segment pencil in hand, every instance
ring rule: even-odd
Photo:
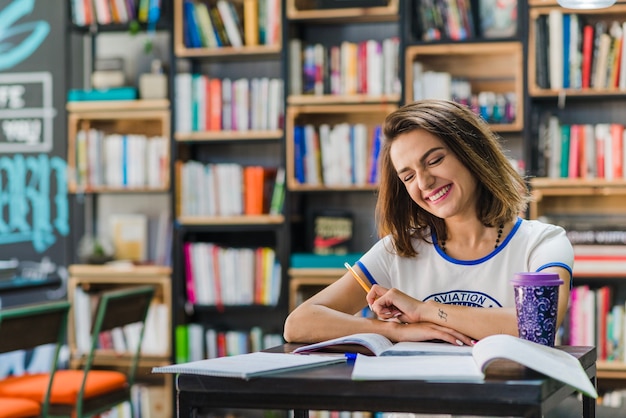
[[[349,263],[345,262],[344,265],[350,272],[352,275],[364,290],[368,294],[371,289],[371,287],[366,280],[362,279],[355,270],[351,267]]]

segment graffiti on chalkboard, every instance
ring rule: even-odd
[[[51,157],[44,154],[26,157],[20,154],[0,157],[0,245],[31,242],[34,249],[39,253],[43,252],[55,243],[57,235],[67,236],[69,232],[69,213],[67,191],[67,163],[59,157]]]
[[[0,74],[0,153],[31,152],[48,152],[52,151],[53,119],[57,114],[53,106],[52,77],[51,72],[21,72]],[[50,33],[51,27],[49,22],[43,20],[19,21],[34,12],[35,0],[16,0],[0,10],[0,71],[14,69],[26,59],[34,55]]]
[[[0,70],[10,69],[14,67],[33,54],[33,53],[44,41],[50,31],[50,26],[48,22],[42,20],[31,22],[27,22],[16,24],[19,19],[33,12],[35,5],[35,0],[15,0],[1,11],[0,9]],[[13,46],[13,42],[18,42],[14,45]]]

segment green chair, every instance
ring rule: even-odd
[[[100,333],[135,323],[145,324],[147,313],[154,294],[154,288],[150,286],[137,286],[111,291],[105,291],[100,294],[91,332],[91,347],[83,362],[81,370],[60,370],[56,373],[50,396],[49,417],[63,417],[82,418],[97,415],[125,402],[132,403],[131,392],[139,362],[144,330],[144,325],[141,328],[136,349],[132,354],[127,372],[118,370],[99,370],[94,368]],[[0,381],[0,396],[19,396],[35,399],[40,397],[45,391],[44,382],[47,377],[40,375],[26,375],[5,384]]]
[[[51,389],[58,366],[58,359],[60,350],[65,341],[70,304],[66,300],[56,302],[46,302],[0,310],[0,353],[32,349],[42,345],[51,344],[56,344],[50,371],[43,380],[43,389],[37,396],[26,400],[22,396],[0,395],[0,417],[22,417],[39,416],[47,417],[48,413]],[[11,376],[0,381],[0,385],[16,378]]]

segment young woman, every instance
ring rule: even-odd
[[[451,343],[468,345],[488,335],[502,333],[518,335],[513,290],[510,280],[518,272],[556,272],[564,282],[560,288],[557,327],[561,324],[567,309],[572,273],[573,249],[561,227],[521,218],[530,196],[523,178],[513,168],[487,124],[466,107],[450,101],[424,100],[406,105],[387,116],[384,125],[384,141],[380,163],[381,176],[376,212],[378,231],[381,238],[355,265],[356,271],[372,283],[372,289],[367,293],[349,273],[296,308],[285,321],[284,336],[287,341],[309,343],[361,332],[379,333],[394,341],[444,340]],[[377,318],[367,318],[357,314],[368,305]]]

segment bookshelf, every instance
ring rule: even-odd
[[[167,233],[171,219],[171,111],[169,98],[107,100],[106,94],[96,90],[92,76],[98,59],[109,59],[112,53],[122,64],[115,72],[124,74],[124,91],[129,92],[138,85],[131,81],[149,60],[160,57],[160,48],[169,42],[171,7],[166,3],[160,9],[154,26],[141,17],[135,31],[142,33],[133,37],[129,18],[122,20],[109,19],[88,7],[92,21],[83,21],[70,14],[67,39],[71,46],[67,64],[68,99],[66,103],[68,188],[71,198],[71,211],[74,241],[69,268],[67,291],[73,309],[68,326],[68,345],[70,349],[70,367],[79,368],[84,364],[77,346],[77,291],[96,301],[98,292],[135,285],[150,284],[156,288],[154,303],[161,317],[158,327],[160,342],[147,337],[159,347],[142,355],[135,391],[144,403],[144,411],[169,416],[174,412],[174,388],[172,379],[153,378],[150,373],[151,366],[171,364],[173,352],[171,342],[172,289],[171,267],[167,266],[170,254],[171,233]],[[104,262],[113,258],[114,251],[110,223],[114,216],[137,215],[146,221],[146,233],[141,239],[146,252],[139,266],[129,262],[122,267],[98,264],[76,264],[90,262]],[[130,367],[130,356],[105,349],[97,352],[97,366],[102,368],[121,369]],[[102,244],[107,252],[106,257],[87,257],[86,249],[89,242]],[[100,93],[102,100],[81,100],[83,95]],[[74,5],[67,4],[68,13],[75,13]],[[121,50],[116,38],[123,42],[125,49]],[[151,52],[144,49],[149,43]],[[95,253],[96,246],[89,245]],[[108,41],[115,45],[111,49]]]
[[[173,172],[175,231],[173,254],[175,277],[173,292],[173,321],[175,329],[175,357],[177,362],[191,360],[199,351],[203,358],[216,355],[215,345],[219,345],[219,355],[228,355],[238,349],[231,338],[248,341],[246,350],[261,349],[257,340],[275,341],[282,333],[282,326],[287,310],[287,262],[288,240],[286,215],[282,204],[274,210],[270,202],[280,171],[284,169],[284,120],[282,12],[282,1],[191,2],[175,0],[173,4],[174,17],[173,38],[174,63],[171,80],[174,90],[172,122],[174,143]],[[214,12],[221,16],[217,3],[232,5],[241,25],[243,44],[239,46],[226,45],[227,33],[220,46],[205,42],[207,23],[203,16],[208,13],[212,23],[216,22]],[[254,213],[244,204],[253,190],[260,192],[263,200],[263,209]],[[262,183],[247,183],[244,172],[250,167],[264,168]],[[233,301],[233,285],[239,293],[254,286],[252,299]],[[204,38],[201,44],[190,42],[188,30],[195,30]],[[234,167],[234,174],[224,176],[226,166]],[[273,295],[270,301],[258,295],[266,291]],[[260,279],[273,281],[261,290]],[[254,266],[255,271],[242,271],[245,265]],[[209,263],[222,266],[217,270],[210,269]],[[213,283],[208,293],[203,283]],[[215,183],[204,176],[215,175]],[[236,206],[226,206],[233,198]],[[202,334],[200,343],[194,337]],[[269,9],[260,10],[262,3]],[[251,31],[258,35],[249,37]],[[230,98],[226,92],[234,92]]]
[[[596,48],[587,70],[583,71],[585,59],[585,24],[593,27],[593,37],[598,34],[599,22],[604,22],[607,32],[613,21],[623,21],[626,16],[626,5],[619,3],[607,9],[574,11],[560,8],[555,1],[531,1],[529,5],[528,52],[528,96],[532,111],[528,115],[527,145],[531,172],[536,176],[530,181],[533,197],[529,210],[529,217],[533,219],[547,215],[578,215],[585,218],[619,216],[626,201],[626,183],[620,175],[610,179],[597,169],[605,164],[589,152],[599,144],[599,125],[619,125],[625,115],[619,104],[623,99],[624,92],[619,86],[621,75],[613,83],[601,84],[595,76],[598,53]],[[562,39],[563,50],[580,53],[579,64],[568,68],[570,75],[579,73],[580,78],[566,78],[566,71],[561,81],[547,70],[542,63],[546,60],[538,46],[546,38],[550,39],[550,30],[567,21],[566,14],[570,22],[577,21],[579,26],[580,47],[572,49],[571,40]],[[577,272],[576,260],[574,266],[574,286],[588,287],[592,292],[607,286],[612,289],[610,305],[623,304],[624,298],[622,282],[626,274],[606,268],[591,271],[587,268]],[[600,331],[593,344],[599,346],[598,377],[600,387],[606,390],[625,387],[626,364],[618,358],[610,361],[602,357],[606,339]],[[596,327],[601,328],[606,316],[600,304],[595,304],[590,314]],[[612,77],[607,68],[607,80]],[[556,21],[550,20],[552,15],[556,16]]]
[[[148,351],[142,352],[138,366],[137,380],[136,384],[144,394],[140,402],[143,409],[147,410],[151,406],[144,403],[143,399],[151,399],[152,407],[166,414],[174,410],[173,399],[174,388],[172,376],[157,376],[150,373],[151,367],[170,365],[172,349],[170,341],[171,329],[171,268],[161,266],[115,266],[71,265],[69,269],[68,289],[68,300],[71,304],[68,325],[68,346],[70,353],[70,368],[80,368],[85,363],[85,354],[80,348],[79,340],[89,337],[90,324],[81,321],[91,319],[91,314],[81,309],[95,309],[98,293],[109,290],[148,284],[155,287],[155,295],[146,324],[144,339],[154,344],[148,344]],[[96,351],[93,366],[100,368],[108,368],[128,370],[131,363],[131,353],[119,352],[109,346]],[[78,292],[86,298],[87,305],[79,302]]]

